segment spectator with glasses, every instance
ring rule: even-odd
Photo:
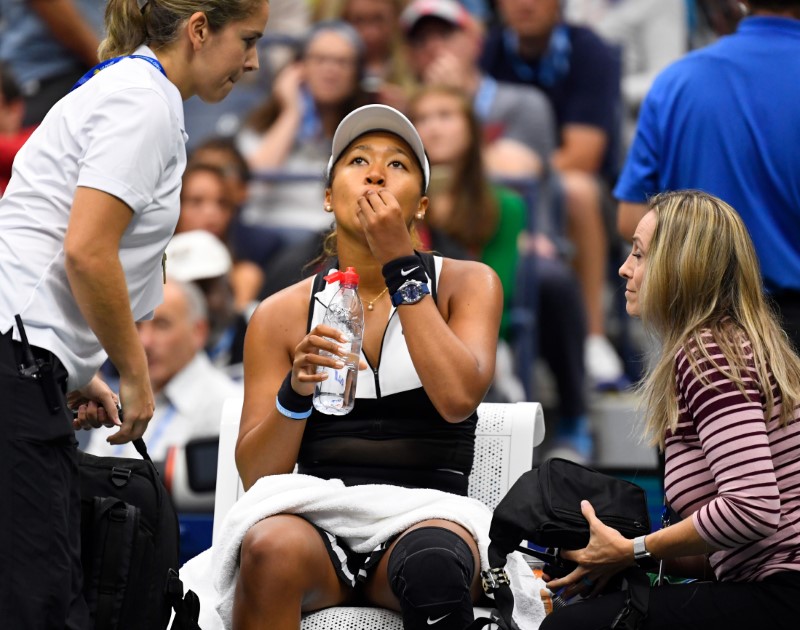
[[[272,97],[252,113],[245,128],[238,137],[239,147],[256,175],[251,183],[249,198],[240,218],[243,224],[266,227],[281,239],[279,246],[304,240],[310,233],[329,227],[331,216],[317,212],[323,201],[323,184],[317,181],[267,183],[258,181],[257,171],[278,170],[291,174],[318,174],[323,171],[330,153],[332,137],[337,125],[346,114],[367,100],[360,87],[363,61],[363,45],[356,31],[349,25],[340,21],[318,23],[307,37],[298,61],[285,67],[275,80]]]

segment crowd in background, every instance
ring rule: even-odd
[[[431,159],[430,212],[414,226],[420,246],[452,257],[482,260],[498,271],[505,293],[502,353],[492,394],[498,401],[535,397],[528,365],[519,365],[518,357],[543,357],[553,375],[557,393],[558,436],[573,455],[591,460],[592,444],[587,421],[588,391],[622,388],[639,377],[635,354],[621,328],[621,288],[613,276],[627,246],[616,232],[616,203],[611,195],[634,132],[639,109],[657,73],[684,54],[734,30],[741,13],[739,3],[722,0],[311,0],[271,0],[267,34],[261,45],[262,69],[244,77],[224,103],[209,106],[194,98],[185,103],[190,163],[183,178],[180,222],[167,259],[165,300],[151,323],[139,325],[149,359],[154,392],[164,400],[144,439],[177,443],[214,431],[193,406],[202,395],[205,413],[218,418],[220,400],[238,390],[244,335],[249,317],[259,300],[318,270],[309,262],[318,258],[332,219],[323,209],[323,172],[331,151],[332,134],[343,117],[359,105],[378,101],[399,108],[416,123]],[[102,0],[60,0],[41,4],[0,0],[0,194],[10,175],[14,154],[51,107],[96,60],[103,10]]]

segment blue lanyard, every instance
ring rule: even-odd
[[[322,123],[313,98],[307,86],[301,84],[300,91],[302,105],[301,109],[302,115],[300,127],[296,135],[297,139],[302,142],[311,142],[321,137],[323,132]]]
[[[528,63],[519,56],[519,39],[516,33],[510,29],[504,29],[502,34],[503,36],[503,43],[507,57],[510,62],[515,73],[518,78],[527,83],[534,82],[537,74],[532,64]]]
[[[173,404],[169,403],[168,407],[164,414],[158,419],[148,440],[149,444],[149,450],[154,453],[157,452],[156,447],[163,436],[165,431],[169,425],[174,420],[177,410]]]
[[[112,58],[104,61],[96,65],[85,73],[72,87],[70,91],[74,90],[81,86],[102,70],[121,61],[121,60],[130,58],[143,60],[149,63],[153,66],[166,77],[166,73],[161,63],[155,58],[142,55],[129,55]]]
[[[223,333],[218,341],[213,348],[208,349],[207,354],[212,361],[216,361],[220,357],[226,352],[230,352],[231,348],[232,348],[235,335],[235,326],[231,324]]]
[[[532,83],[545,88],[551,88],[569,73],[572,50],[569,29],[564,23],[556,26],[551,34],[547,49],[539,59],[534,61],[528,61],[519,56],[519,38],[510,28],[503,31],[503,44],[508,58],[517,77],[526,83]]]

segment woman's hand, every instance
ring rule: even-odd
[[[141,376],[131,376],[121,373],[120,378],[120,401],[123,411],[122,423],[119,430],[107,438],[108,443],[116,445],[127,443],[142,437],[155,411],[155,402],[148,373],[146,370]]]
[[[320,324],[314,327],[302,340],[297,346],[295,350],[292,368],[292,389],[299,395],[312,395],[316,384],[327,379],[329,375],[325,372],[317,373],[317,366],[321,366],[336,369],[342,369],[348,359],[350,348],[346,338],[341,332],[334,328]],[[359,369],[366,369],[367,365],[364,361],[359,360]],[[323,350],[326,354],[320,354]]]
[[[455,88],[464,92],[472,97],[476,89],[477,84],[472,77],[473,73],[469,71],[468,55],[459,56],[451,52],[441,52],[428,66],[424,73],[423,80],[426,85],[442,85]]]
[[[300,87],[303,81],[304,73],[304,68],[302,62],[294,62],[286,66],[278,75],[275,79],[272,90],[273,96],[283,105],[284,111],[298,111],[301,105],[300,92]]]
[[[357,200],[358,208],[357,215],[363,227],[368,243],[373,255],[382,265],[396,258],[415,254],[408,229],[406,225],[401,206],[393,193],[387,189],[371,190]]]
[[[154,412],[155,404],[149,380],[146,374],[142,384],[130,383],[130,379],[121,378],[120,383],[121,398],[117,396],[99,376],[95,375],[86,386],[69,394],[67,399],[69,407],[78,411],[72,425],[76,429],[89,429],[102,427],[120,427],[117,432],[108,437],[108,442],[112,444],[121,444],[129,442],[142,436]],[[124,413],[121,419],[119,409],[124,407]]]
[[[590,532],[590,541],[585,549],[560,552],[563,558],[577,563],[578,567],[565,577],[548,582],[547,586],[553,591],[566,587],[566,598],[581,594],[585,597],[599,594],[613,576],[634,563],[632,541],[623,537],[618,531],[605,525],[598,519],[592,506],[588,501],[581,501],[581,511],[589,524]]]
[[[121,426],[118,411],[119,398],[99,376],[95,375],[87,385],[68,394],[67,399],[68,406],[77,412],[73,424],[74,430],[98,428],[102,426],[108,427]]]

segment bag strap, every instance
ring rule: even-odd
[[[116,498],[96,499],[95,519],[104,519],[106,523],[106,534],[98,577],[97,599],[95,617],[95,628],[115,628],[119,617],[117,588],[120,580],[120,572],[127,573],[130,558],[125,556],[125,552],[131,553],[137,518],[137,509]]]
[[[184,597],[183,584],[175,570],[170,569],[165,589],[165,594],[168,601],[175,614],[173,620],[170,630],[201,630],[198,624],[200,609],[200,602],[198,596],[194,592],[190,590],[186,592]]]
[[[132,441],[133,446],[142,458],[143,460],[153,463],[147,451],[146,445],[142,437],[140,437]],[[120,422],[124,422],[124,417],[123,410],[120,404],[117,402],[117,409],[119,417]]]
[[[142,458],[143,460],[153,463],[150,457],[145,444],[144,440],[140,437],[132,441],[133,446]]]
[[[482,586],[485,593],[493,596],[497,613],[488,618],[481,618],[473,621],[465,630],[478,630],[492,624],[496,625],[502,630],[520,630],[513,619],[514,597],[510,587],[510,580],[504,568],[492,568],[481,572]]]

